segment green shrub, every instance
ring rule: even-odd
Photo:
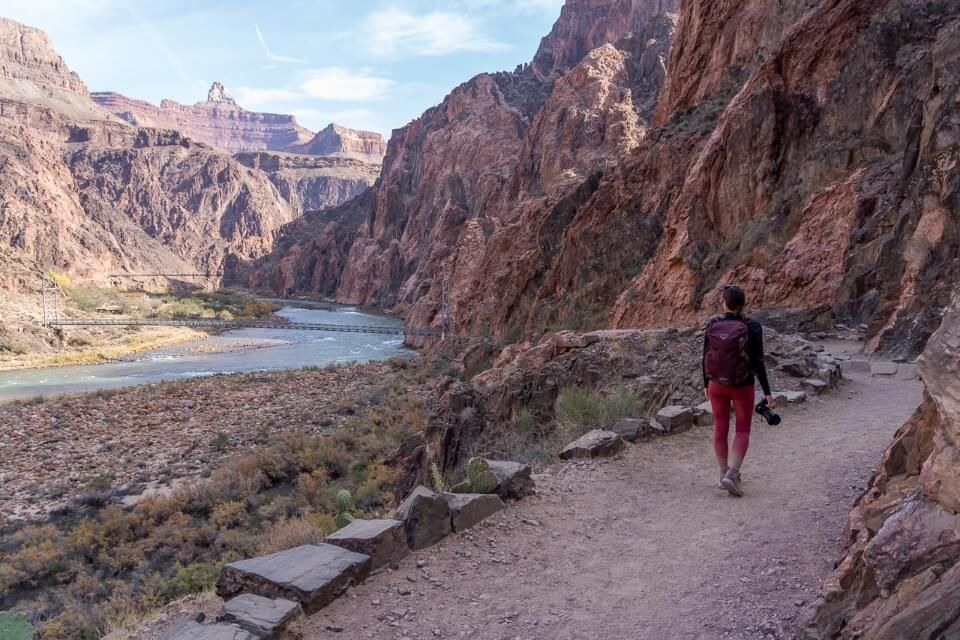
[[[83,334],[76,334],[69,337],[67,341],[69,346],[78,348],[92,346],[93,344],[93,339],[89,335]]]
[[[215,584],[221,568],[219,564],[197,562],[184,566],[178,564],[175,569],[175,573],[168,583],[168,594],[171,599],[177,599],[212,588]]]
[[[598,391],[581,388],[567,388],[560,391],[555,404],[556,416],[562,435],[570,439],[574,439],[592,429],[607,429],[623,418],[635,417],[641,406],[641,400],[637,393],[625,387],[614,387],[603,393]]]
[[[24,342],[9,338],[0,339],[0,351],[11,353],[15,355],[25,355],[31,351],[30,345]]]

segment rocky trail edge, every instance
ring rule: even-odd
[[[818,584],[839,557],[846,514],[866,484],[886,444],[921,402],[921,383],[859,374],[848,375],[839,391],[784,409],[784,424],[772,428],[756,419],[744,474],[746,497],[738,500],[718,489],[709,428],[638,444],[612,460],[557,464],[537,477],[538,494],[493,517],[477,527],[408,557],[393,571],[373,577],[324,610],[292,628],[294,638],[382,639],[468,638],[477,640],[554,639],[611,639],[658,640],[799,638]]]

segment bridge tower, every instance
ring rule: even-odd
[[[59,322],[59,287],[53,279],[45,277],[41,279],[40,286],[42,313],[42,326],[46,327]]]

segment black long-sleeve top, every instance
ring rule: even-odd
[[[741,318],[734,314],[729,312],[721,316],[717,316],[711,319],[707,326],[707,332],[711,324],[719,320],[741,320],[747,325],[748,335],[746,350],[751,363],[751,374],[749,379],[743,386],[753,385],[758,380],[765,395],[770,396],[771,392],[765,364],[762,325],[757,321],[747,318]],[[702,370],[705,388],[710,384],[706,372],[707,334],[705,332],[702,362]]]

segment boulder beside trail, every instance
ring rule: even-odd
[[[854,358],[844,362],[843,366],[846,371],[856,373],[869,373],[871,370],[871,362],[868,360],[860,358]]]
[[[450,508],[447,502],[442,496],[423,486],[417,486],[397,509],[397,516],[399,520],[403,521],[407,542],[410,548],[414,550],[425,548],[437,543],[452,532],[452,522]]]
[[[797,404],[805,402],[807,398],[807,393],[800,391],[789,391],[782,393],[783,397],[783,400],[789,404]]]
[[[463,531],[478,524],[483,520],[506,507],[504,503],[498,495],[492,494],[458,494],[446,493],[442,495],[450,507],[452,527],[455,532]]]
[[[292,620],[302,615],[303,611],[299,604],[290,600],[282,599],[271,599],[253,594],[246,593],[235,597],[224,604],[223,618],[225,622],[234,624],[262,639],[269,639],[280,633]]]
[[[574,442],[567,445],[560,454],[560,458],[565,460],[586,458],[590,459],[600,457],[610,457],[622,451],[626,446],[624,440],[613,431],[594,430],[589,432]]]
[[[899,365],[897,370],[896,377],[899,380],[907,381],[916,380],[919,378],[919,372],[916,364],[905,363]]]
[[[611,431],[615,432],[625,441],[631,443],[635,443],[639,438],[644,422],[638,419],[628,418],[619,421],[611,427]]]
[[[371,560],[370,571],[375,570],[399,560],[410,553],[403,522],[396,520],[385,520],[381,519],[367,520],[356,519],[345,527],[328,536],[326,542],[354,552],[370,556]]]
[[[710,402],[704,402],[693,409],[694,421],[697,426],[713,426],[714,422],[714,418],[712,406]]]
[[[898,373],[899,367],[897,363],[885,361],[876,361],[871,363],[870,368],[871,375],[877,377],[894,376]]]
[[[489,468],[498,478],[497,494],[504,500],[512,499],[519,500],[535,492],[535,484],[531,477],[532,470],[529,465],[516,462],[488,460]]]
[[[350,586],[363,580],[369,572],[370,557],[328,544],[314,545],[305,545],[277,553],[236,562],[225,565],[217,581],[217,594],[226,599],[244,593],[251,593],[268,598],[283,598],[299,602],[306,613],[312,614],[332,602]]]
[[[830,385],[826,382],[818,378],[809,378],[801,381],[801,386],[807,391],[815,395],[819,395],[827,391]]]
[[[654,419],[664,433],[674,433],[688,429],[694,425],[694,413],[691,408],[677,405],[673,405],[665,407],[658,411]]]

